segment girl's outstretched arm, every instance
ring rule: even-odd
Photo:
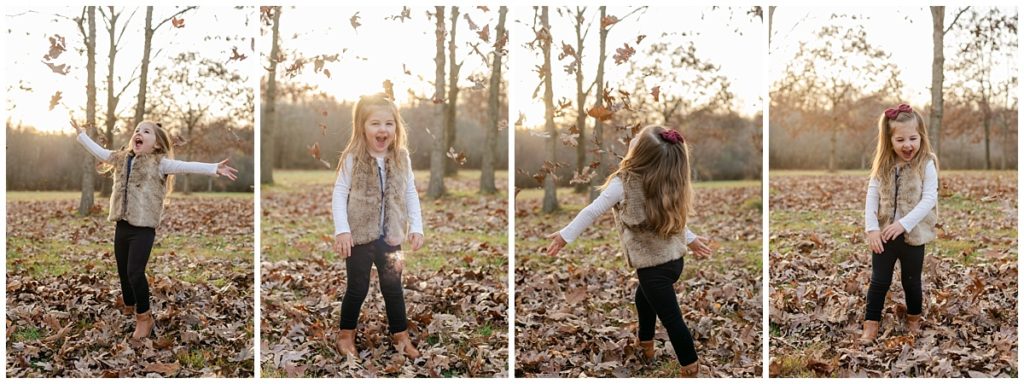
[[[164,175],[171,174],[182,174],[187,173],[200,174],[214,176],[224,176],[233,181],[237,178],[236,174],[237,170],[227,165],[229,158],[217,163],[189,162],[165,158],[160,161],[160,170]]]
[[[610,181],[607,188],[589,205],[578,213],[576,217],[565,227],[561,230],[548,236],[552,241],[548,248],[548,256],[555,256],[566,244],[573,241],[600,216],[615,205],[623,200],[624,196],[623,184],[620,179],[616,177]]]
[[[81,127],[73,120],[71,120],[71,124],[78,134],[77,137],[77,141],[88,151],[100,161],[108,162],[110,161],[110,157],[113,152],[104,148],[92,140],[87,134],[85,129]]]

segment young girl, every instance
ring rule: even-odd
[[[925,252],[924,245],[936,238],[934,227],[937,220],[937,159],[931,151],[925,124],[921,115],[904,103],[894,108],[886,109],[879,120],[878,142],[868,187],[865,207],[866,239],[872,254],[872,274],[867,297],[867,305],[861,343],[870,345],[877,336],[886,294],[890,286],[896,261],[900,261],[901,281],[905,294],[907,310],[906,325],[909,332],[915,334],[921,327],[922,301],[921,275]]]
[[[677,131],[652,125],[643,128],[631,142],[626,155],[615,172],[610,175],[597,199],[581,211],[571,223],[560,231],[549,235],[553,240],[548,249],[548,255],[554,256],[569,242],[574,240],[605,211],[613,207],[624,253],[630,266],[636,269],[639,282],[635,295],[635,303],[639,319],[638,338],[644,358],[651,360],[654,356],[655,319],[659,318],[669,334],[683,377],[696,377],[699,371],[698,360],[691,335],[683,320],[673,285],[679,279],[684,265],[683,258],[687,248],[700,256],[711,256],[712,250],[700,239],[686,228],[687,216],[691,209],[692,193],[687,145]]]
[[[113,185],[110,199],[108,220],[116,222],[114,241],[115,257],[126,314],[136,313],[136,324],[133,339],[147,338],[153,330],[155,322],[150,309],[150,294],[145,271],[155,238],[155,230],[160,223],[166,196],[173,188],[173,174],[194,173],[216,176],[223,175],[235,181],[237,170],[227,165],[227,159],[218,163],[185,162],[173,160],[173,150],[167,133],[158,122],[144,121],[138,124],[129,142],[118,151],[107,150],[91,140],[84,129],[72,120],[71,125],[78,131],[77,140],[96,158],[111,165],[113,176]]]
[[[352,131],[348,144],[341,155],[333,195],[332,207],[335,226],[335,251],[346,260],[347,284],[341,307],[340,331],[335,344],[340,354],[358,357],[355,345],[355,332],[361,308],[368,291],[371,268],[376,265],[382,295],[384,299],[389,328],[396,350],[414,360],[419,354],[409,337],[401,277],[403,266],[400,244],[407,238],[414,252],[423,245],[423,232],[419,201],[408,151],[405,127],[396,105],[384,93],[361,97],[354,107]]]

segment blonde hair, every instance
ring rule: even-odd
[[[398,161],[399,153],[407,151],[408,145],[405,124],[399,112],[399,108],[390,97],[383,93],[361,96],[353,109],[353,114],[351,134],[348,142],[340,156],[337,172],[343,172],[344,164],[348,156],[353,156],[354,163],[369,162],[369,155],[365,138],[365,124],[374,108],[385,108],[394,115],[396,124],[394,141],[389,145],[387,156],[393,163],[401,166],[405,162]],[[409,169],[399,169],[398,171],[404,173]]]
[[[606,188],[614,177],[619,177],[623,183],[636,177],[640,180],[644,193],[646,217],[650,225],[662,236],[666,237],[683,232],[686,226],[687,216],[691,209],[693,193],[691,181],[688,148],[685,142],[674,143],[661,138],[661,134],[668,129],[657,125],[650,125],[643,128],[637,135],[635,144],[630,147],[617,170],[610,175],[602,188]]]
[[[937,170],[938,166],[938,160],[931,150],[926,126],[922,116],[915,110],[898,113],[895,118],[889,119],[884,113],[880,116],[878,124],[878,139],[871,171],[870,177],[876,179],[883,185],[892,182],[893,175],[891,171],[897,165],[898,160],[891,141],[893,130],[891,122],[903,123],[916,120],[915,128],[921,142],[919,149],[909,164],[909,168],[923,177],[925,166],[928,160],[932,160]]]
[[[165,158],[174,158],[173,147],[168,131],[162,127],[161,123],[156,122],[149,120],[144,120],[136,125],[136,130],[143,125],[147,124],[153,127],[156,140],[154,144],[153,154],[157,155],[161,155]],[[165,175],[166,192],[169,194],[173,191],[174,181],[174,175]],[[134,154],[130,139],[129,142],[123,145],[120,150],[126,154],[130,152]],[[109,163],[103,172],[111,172],[113,168]]]

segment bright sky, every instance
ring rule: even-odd
[[[297,51],[306,57],[341,53],[339,62],[324,64],[331,73],[330,79],[322,73],[314,73],[312,64],[308,64],[301,75],[289,80],[282,71],[295,60],[290,55],[279,66],[278,80],[315,84],[320,90],[341,100],[356,100],[359,96],[383,91],[382,83],[386,79],[393,81],[396,99],[400,103],[407,101],[409,88],[422,97],[432,97],[435,66],[434,59],[436,51],[435,19],[425,14],[434,11],[434,7],[412,7],[408,19],[401,21],[389,19],[401,13],[403,7],[362,7],[356,8],[326,7],[285,7],[280,18],[282,47],[285,53]],[[472,86],[466,78],[473,73],[489,73],[488,68],[469,46],[467,42],[481,42],[476,31],[471,31],[465,18],[467,14],[480,29],[489,24],[490,43],[482,43],[479,48],[484,54],[489,52],[496,36],[497,7],[491,7],[487,13],[475,7],[461,7],[456,31],[457,55],[464,63],[460,73],[460,86]],[[261,62],[265,64],[271,48],[270,27],[260,40]],[[445,8],[445,27],[450,30],[450,7]],[[358,12],[359,27],[354,29],[350,19]],[[404,74],[407,69],[412,75]]]
[[[809,41],[815,38],[814,34],[824,25],[837,22],[852,23],[852,20],[831,20],[832,13],[840,13],[857,16],[857,22],[864,23],[869,44],[891,54],[891,60],[899,68],[904,87],[902,97],[913,105],[921,106],[930,103],[932,51],[932,17],[929,9],[925,7],[888,8],[883,12],[875,10],[866,13],[863,8],[779,7],[774,14],[769,73],[770,82],[780,78],[787,62],[794,57],[801,41]],[[952,31],[946,35],[945,52],[947,69],[962,40],[958,34]],[[994,66],[993,76],[1003,80],[1016,71],[1015,65],[1000,64]],[[947,28],[959,7],[947,6],[945,21]],[[945,82],[948,86],[954,73],[947,71]],[[968,19],[966,14],[961,17],[961,21]],[[1012,8],[1007,12],[1015,12]]]
[[[57,91],[62,91],[62,102],[73,110],[77,119],[84,119],[86,75],[86,62],[83,39],[74,21],[54,16],[58,14],[73,18],[80,15],[82,7],[52,7],[48,8],[4,8],[6,24],[4,67],[6,96],[11,120],[49,132],[72,132],[68,122],[69,111],[63,104],[49,111],[50,98]],[[156,68],[164,65],[179,52],[197,51],[202,56],[227,61],[234,46],[249,59],[227,62],[227,67],[238,71],[245,77],[255,68],[253,46],[259,16],[255,7],[239,9],[228,7],[200,7],[181,16],[185,21],[184,28],[173,28],[169,21],[154,34],[150,68],[150,86]],[[136,11],[122,40],[115,64],[115,91],[119,91],[141,64],[145,18],[145,7],[125,7],[117,25],[124,25],[132,12]],[[107,69],[108,37],[102,16],[97,9],[97,67],[96,71],[98,116],[102,116],[106,109],[106,93],[105,86]],[[50,47],[48,37],[58,33],[66,39],[67,49],[54,63],[71,66],[70,73],[64,76],[54,73],[41,60]],[[118,106],[121,116],[132,115],[138,82],[132,84],[124,94]],[[154,25],[178,11],[173,7],[155,7],[153,15]],[[205,39],[209,36],[223,36],[231,39]],[[210,110],[215,114],[224,109],[215,107]]]
[[[624,78],[629,70],[629,63],[616,65],[612,58],[616,49],[627,43],[636,50],[631,60],[643,60],[643,52],[664,33],[687,33],[685,37],[676,35],[667,38],[692,39],[698,56],[720,67],[721,72],[731,83],[730,89],[735,95],[733,107],[738,113],[750,117],[761,111],[761,98],[763,82],[762,57],[763,34],[761,19],[746,14],[749,7],[720,8],[714,11],[709,7],[652,7],[629,16],[615,25],[608,34],[605,68],[605,77],[613,88],[618,88],[614,80]],[[543,102],[529,99],[539,80],[535,68],[543,63],[538,50],[534,52],[523,46],[535,37],[531,29],[535,10],[527,6],[510,9],[514,20],[512,55],[515,63],[513,70],[517,89],[513,94],[517,111],[511,115],[517,120],[520,111],[526,115],[525,127],[533,127],[543,125]],[[575,78],[561,69],[572,59],[556,60],[563,41],[575,46],[575,32],[570,15],[560,17],[553,6],[549,12],[553,38],[552,61],[555,100],[565,97],[575,101]],[[598,33],[599,23],[594,23],[584,43],[583,69],[585,87],[593,82],[597,67],[599,38]],[[632,7],[616,7],[608,6],[606,14],[621,17],[632,11]],[[594,21],[598,20],[598,6],[588,7],[585,17]],[[648,35],[640,44],[636,44],[637,35]],[[633,86],[631,81],[625,88],[631,91]],[[663,85],[663,93],[670,85]]]

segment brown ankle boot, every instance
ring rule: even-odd
[[[355,345],[355,329],[341,329],[336,340],[336,348],[338,353],[345,355],[354,357],[358,355]]]
[[[420,354],[415,347],[412,342],[407,331],[402,331],[392,335],[393,342],[397,351],[402,354],[411,359],[419,358]]]
[[[699,360],[687,365],[681,367],[680,373],[680,377],[685,378],[697,378],[699,374],[700,364],[699,366]]]
[[[863,331],[862,335],[859,340],[859,343],[863,345],[868,345],[874,343],[878,333],[879,327],[879,321],[866,320],[863,324]]]
[[[920,315],[909,315],[909,313],[906,317],[906,324],[909,334],[917,335],[920,330],[921,326],[922,316]]]
[[[136,326],[132,338],[137,340],[149,337],[155,325],[155,321],[152,315],[152,311],[148,311],[145,313],[136,315]]]
[[[653,361],[655,354],[654,340],[647,341],[639,341],[639,345],[642,357],[648,362]]]

